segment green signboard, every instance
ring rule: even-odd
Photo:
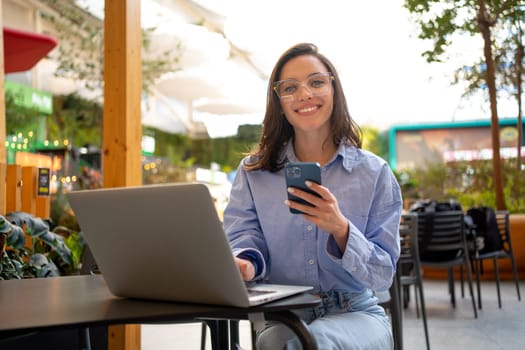
[[[33,89],[25,85],[17,83],[7,80],[5,80],[5,91],[10,93],[14,98],[16,105],[32,109],[42,113],[48,114],[52,114],[52,94],[46,92]]]

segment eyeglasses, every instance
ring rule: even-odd
[[[330,71],[325,73],[318,73],[311,76],[304,82],[300,82],[294,79],[290,79],[278,81],[273,84],[273,88],[277,95],[282,100],[293,100],[300,87],[303,86],[314,96],[319,96],[327,94],[330,90],[331,82],[334,79]]]

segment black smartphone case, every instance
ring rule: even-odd
[[[319,163],[313,162],[296,162],[286,164],[285,171],[286,187],[294,187],[316,195],[318,193],[313,192],[304,184],[308,180],[316,183],[321,184],[321,172]],[[309,203],[287,192],[288,198],[289,199],[303,204],[310,205]],[[292,208],[290,208],[290,212],[294,214],[302,214],[302,212]]]

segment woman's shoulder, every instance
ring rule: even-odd
[[[260,160],[260,157],[257,155],[253,154],[250,154],[246,155],[241,159],[240,166],[244,168],[245,167],[253,166],[255,164]]]
[[[347,161],[351,161],[355,163],[368,163],[375,164],[381,166],[387,163],[385,159],[384,159],[372,152],[361,148],[358,148],[353,145],[344,144],[343,147],[343,158]]]

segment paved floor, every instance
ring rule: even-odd
[[[456,294],[457,304],[455,309],[451,307],[446,284],[441,281],[432,281],[424,280],[424,289],[431,350],[459,349],[486,350],[520,350],[525,349],[525,301],[518,301],[514,282],[503,282],[501,291],[502,305],[500,310],[498,306],[495,282],[482,282],[481,288],[483,309],[478,311],[478,319],[475,320],[467,285],[465,290],[466,296],[461,299],[460,290],[460,285],[456,283]],[[411,302],[410,307],[404,311],[404,350],[426,349],[422,318],[417,318],[414,303]],[[525,293],[525,284],[520,282],[520,290],[521,294]]]
[[[460,284],[456,284],[457,305],[455,309],[451,306],[445,281],[425,280],[424,287],[431,350],[467,349],[478,350],[520,350],[525,349],[525,301],[518,302],[514,284],[509,281],[502,282],[502,308],[498,309],[495,283],[487,281],[482,283],[483,310],[479,310],[478,320],[474,318],[470,297],[460,298]],[[142,350],[200,349],[201,343],[201,327],[199,323],[189,324],[165,325],[142,325]],[[413,299],[404,313],[404,350],[422,350],[426,349],[422,320],[416,316],[415,306]],[[249,327],[248,323],[241,321],[240,330],[241,344],[244,350],[251,349]],[[522,296],[525,292],[525,283],[520,283]],[[211,349],[208,339],[206,349]]]

